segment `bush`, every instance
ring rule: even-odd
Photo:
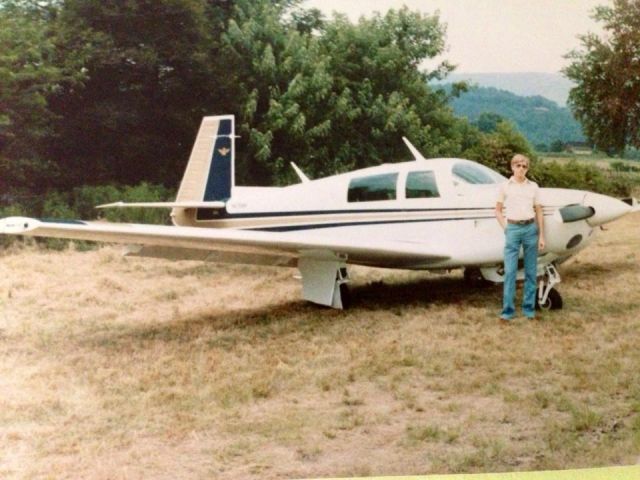
[[[76,211],[70,204],[70,195],[58,192],[51,192],[45,199],[42,209],[42,213],[41,217],[44,219],[67,220],[72,220],[78,218]],[[38,242],[42,243],[52,250],[63,250],[69,247],[69,240],[53,238],[48,238],[44,239],[39,239]]]
[[[169,209],[159,208],[146,209],[142,208],[123,208],[95,209],[99,205],[120,201],[129,202],[160,202],[171,201],[175,196],[175,192],[163,186],[146,183],[142,183],[136,186],[128,186],[118,187],[113,185],[97,186],[85,186],[76,188],[69,192],[51,192],[28,208],[20,204],[15,204],[8,207],[0,207],[0,218],[12,216],[27,216],[59,220],[106,220],[114,222],[157,224],[170,224]],[[50,249],[61,250],[67,248],[71,241],[67,240],[47,238],[37,241]],[[5,247],[16,241],[19,237],[1,235],[0,240],[0,247]],[[74,244],[80,249],[92,248],[92,243],[75,241]]]
[[[166,224],[170,223],[169,209],[157,208],[116,208],[96,209],[97,206],[121,201],[126,203],[141,202],[162,202],[171,201],[175,196],[175,192],[161,185],[155,185],[144,182],[136,186],[129,186],[117,187],[113,185],[95,186],[86,186],[75,188],[69,197],[69,205],[76,214],[75,218],[87,220],[104,220],[115,222],[156,224]]]
[[[493,169],[506,176],[511,176],[510,161],[514,154],[519,153],[526,155],[534,165],[537,160],[535,153],[526,139],[517,130],[513,125],[506,121],[503,121],[498,123],[495,131],[489,134],[483,134],[479,142],[463,152],[463,157],[477,161]]]
[[[610,164],[612,170],[613,170],[617,172],[640,172],[640,167],[626,163],[622,161],[615,161]]]
[[[543,187],[552,188],[563,188],[585,190],[615,196],[622,197],[630,195],[633,185],[632,179],[616,176],[609,176],[596,166],[582,164],[574,160],[571,160],[564,165],[554,161],[534,164],[530,173],[530,177]]]
[[[115,222],[123,222],[153,224],[170,224],[170,210],[165,208],[108,208],[110,209],[99,210],[101,218]],[[144,182],[136,186],[123,187],[118,194],[119,196],[106,201],[105,203],[122,200],[121,201],[130,203],[139,202],[163,202],[170,201],[175,198],[175,192],[160,185],[155,185]]]

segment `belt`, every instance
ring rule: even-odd
[[[531,219],[523,220],[513,220],[509,219],[506,221],[510,224],[525,225],[527,225],[532,223],[536,220],[533,218],[529,218]]]

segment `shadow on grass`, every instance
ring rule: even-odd
[[[597,263],[575,261],[565,266],[561,267],[561,273],[567,278],[579,278],[580,280],[591,281],[595,280],[602,281],[617,277],[622,274],[640,270],[637,261],[633,260],[627,261],[617,261],[603,264]]]
[[[131,341],[145,343],[149,342],[184,343],[193,341],[198,338],[227,338],[229,344],[236,344],[240,339],[235,337],[246,336],[250,342],[258,338],[266,339],[275,335],[300,335],[313,334],[328,328],[343,328],[355,322],[369,322],[370,317],[361,314],[387,310],[395,312],[435,305],[445,307],[451,305],[467,305],[477,307],[495,303],[500,295],[500,286],[481,288],[469,288],[462,279],[440,276],[413,281],[399,282],[377,281],[351,288],[351,307],[346,310],[338,310],[313,304],[303,300],[289,301],[251,309],[229,310],[219,307],[215,311],[189,315],[176,314],[173,319],[156,324],[133,325],[129,324],[106,328],[82,339],[79,343],[91,347],[118,348]]]
[[[439,276],[408,282],[398,283],[394,282],[378,281],[355,287],[351,290],[352,309],[370,310],[374,309],[395,308],[407,305],[411,306],[430,305],[463,305],[482,306],[494,302],[500,295],[502,285],[492,285],[485,287],[472,287],[468,285],[460,278]]]
[[[287,301],[254,308],[230,309],[220,306],[210,311],[187,315],[176,312],[171,320],[156,324],[146,323],[142,325],[122,324],[116,327],[108,327],[84,339],[82,343],[95,346],[120,344],[131,340],[141,342],[156,341],[172,343],[190,342],[201,336],[228,339],[221,343],[238,344],[240,332],[252,341],[257,337],[266,338],[277,335],[316,333],[328,328],[341,328],[355,322],[369,322],[371,313],[405,314],[412,310],[436,306],[445,308],[449,306],[496,309],[500,301],[502,284],[485,287],[471,287],[458,275],[439,275],[425,274],[424,278],[403,281],[391,274],[383,279],[364,284],[356,282],[350,284],[350,309],[339,310],[321,306],[302,300]],[[602,282],[638,268],[633,262],[618,261],[606,265],[574,262],[563,267],[561,273],[567,283],[574,279]],[[372,321],[381,321],[379,317]]]

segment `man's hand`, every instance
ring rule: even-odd
[[[545,240],[543,235],[540,235],[539,238],[538,244],[538,248],[541,252],[545,247]]]

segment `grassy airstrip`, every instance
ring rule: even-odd
[[[353,309],[344,312],[312,306],[299,299],[300,285],[293,270],[121,258],[116,246],[83,253],[72,250],[58,252],[15,246],[0,253],[0,478],[95,478],[99,479],[180,478],[259,479],[531,470],[633,464],[640,462],[640,212],[610,225],[589,248],[561,267],[564,311],[540,314],[539,320],[502,327],[498,323],[500,288],[467,290],[459,272],[443,275],[354,268]]]

